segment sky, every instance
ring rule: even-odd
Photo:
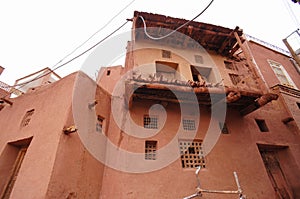
[[[0,81],[13,85],[16,79],[20,78],[43,68],[48,67],[53,69],[55,64],[87,40],[89,40],[75,52],[64,59],[60,64],[69,60],[87,49],[105,37],[122,24],[128,19],[132,18],[134,10],[166,15],[178,18],[191,19],[198,14],[209,4],[210,0],[189,0],[185,1],[173,0],[155,0],[151,1],[147,0],[111,0],[107,1],[91,0],[82,1],[68,0],[61,1],[57,0],[48,1],[28,0],[25,1],[18,0],[14,1],[0,1],[0,66],[6,68],[0,77]],[[285,49],[282,39],[285,38],[300,27],[300,5],[294,3],[290,0],[254,0],[250,1],[232,0],[215,0],[212,4],[196,21],[208,23],[234,29],[237,25],[246,33],[259,39]],[[79,69],[89,53],[62,67],[56,71],[59,75],[63,77]],[[127,5],[130,5],[100,32],[100,29]],[[131,21],[115,34],[120,34],[125,31],[130,31],[132,26]],[[89,39],[96,31],[98,33]],[[126,44],[122,44],[125,48]]]

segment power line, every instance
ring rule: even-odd
[[[141,16],[138,17],[141,18],[143,22],[144,28],[144,32],[146,36],[153,40],[160,40],[165,38],[173,34],[180,29],[188,24],[193,21],[201,15],[210,7],[214,0],[211,0],[209,4],[197,15],[192,19],[183,24],[171,32],[163,36],[159,37],[154,37],[150,35],[147,31],[147,28],[146,23],[143,17]]]
[[[288,0],[283,0],[283,2],[287,10],[287,11],[294,22],[297,28],[299,28],[300,26],[299,20],[297,18],[292,9],[290,5],[287,1]]]
[[[50,71],[33,79],[28,81],[12,87],[10,88],[15,88],[15,86],[19,86],[21,86],[18,88],[21,88],[25,86],[27,84],[43,77],[64,66],[73,61],[77,59],[88,52],[93,49],[107,39],[123,27],[128,23],[128,20],[120,26],[108,35],[98,42],[89,48],[78,55],[74,57],[66,62],[58,66],[53,69],[50,69]],[[4,98],[7,96],[3,97]]]
[[[71,60],[73,61],[73,59],[72,59],[61,65],[59,67],[55,67],[65,59],[75,52],[85,44],[92,38],[106,27],[118,16],[126,9],[132,4],[136,1],[134,0],[133,0],[123,8],[115,15],[103,26],[94,33],[86,40],[69,53],[65,56],[52,67],[50,67],[55,69],[50,69],[50,72],[42,75],[39,75],[35,78],[26,82],[19,84],[13,86],[20,86],[20,88],[21,88],[26,85],[26,84],[36,80],[47,75],[57,69],[71,62]],[[121,27],[119,28],[122,28],[125,24]],[[77,59],[76,57],[75,59]]]
[[[134,0],[133,0],[128,4],[115,15],[103,26],[94,33],[86,40],[81,44],[78,46],[72,51],[64,57],[58,62],[52,67],[55,67],[60,63],[66,58],[72,54],[85,44],[92,38],[101,31],[107,26],[118,16],[126,9],[132,4],[136,1]]]

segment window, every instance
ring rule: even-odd
[[[300,110],[300,102],[296,102],[297,105]]]
[[[222,134],[229,134],[229,133],[226,123],[220,122],[219,121],[219,126]]]
[[[27,111],[23,118],[21,122],[21,127],[24,127],[28,125],[30,121],[32,116],[34,113],[34,109]]]
[[[157,143],[157,142],[158,141],[145,141],[145,160],[156,160]]]
[[[200,166],[203,168],[205,168],[205,163],[204,154],[202,148],[202,142],[198,140],[189,141],[185,140],[180,140],[179,143],[179,147],[181,159],[182,168],[195,168]]]
[[[195,62],[198,63],[203,64],[203,57],[200,55],[194,55],[195,58]]]
[[[224,61],[225,67],[226,68],[232,70],[237,70],[237,69],[233,63],[233,62],[228,61]]]
[[[98,115],[97,117],[96,130],[98,132],[102,132],[103,125],[104,119],[104,118]]]
[[[151,116],[151,117],[148,115],[144,115],[144,128],[155,129],[159,128],[158,127],[158,120],[157,116]]]
[[[195,125],[195,120],[189,119],[183,119],[183,129],[189,131],[191,131],[196,130]]]
[[[296,87],[294,83],[291,79],[288,74],[284,68],[281,64],[274,61],[268,60],[268,62],[273,70],[275,74],[280,82],[280,84],[291,87]]]
[[[108,70],[107,71],[106,75],[109,76],[111,72],[112,71]]]
[[[265,122],[265,120],[259,119],[255,119],[256,122],[261,132],[269,132],[269,130]]]
[[[231,80],[234,85],[237,85],[241,80],[239,75],[233,74],[229,74]]]
[[[166,62],[156,61],[156,73],[158,77],[162,76],[167,79],[172,80],[170,79],[175,79],[176,75],[176,72],[178,65],[177,63],[170,62]]]
[[[208,81],[212,82],[212,71],[211,73],[212,69],[211,68],[205,67],[191,66],[191,71],[193,79],[193,81],[200,81],[198,82],[204,81]]]
[[[162,51],[162,57],[165,58],[171,58],[171,51],[163,50]]]

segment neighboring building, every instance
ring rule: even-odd
[[[132,40],[128,43],[125,66],[106,67],[101,68],[96,83],[82,72],[73,73],[55,82],[42,81],[25,89],[19,97],[2,99],[10,102],[0,112],[0,185],[1,198],[178,198],[182,198],[202,192],[202,198],[238,198],[238,190],[233,172],[237,173],[243,194],[250,198],[300,198],[300,192],[300,96],[300,76],[290,56],[245,36],[242,30],[237,27],[233,29],[197,22],[191,22],[174,33],[171,32],[188,20],[135,11],[133,19]],[[207,193],[209,190],[236,191],[232,194]],[[201,188],[194,176],[198,166]]]

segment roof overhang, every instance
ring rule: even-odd
[[[232,55],[239,49],[236,37],[234,35],[235,31],[239,36],[243,36],[243,31],[237,27],[234,29],[225,28],[220,26],[199,22],[191,21],[186,25],[179,29],[178,32],[182,33],[198,43],[206,50],[214,51],[217,53],[225,56]],[[145,34],[144,29],[144,24],[141,16],[145,21],[147,29],[147,33],[154,37],[160,37],[167,34],[172,30],[176,30],[180,26],[188,22],[188,20],[170,17],[162,15],[142,12],[134,11],[135,24],[135,40],[146,40],[156,42],[163,42],[172,45],[176,45],[185,48],[193,48],[194,46],[186,40],[186,38],[179,37],[178,34],[171,35],[164,39],[154,41]],[[244,42],[246,40],[243,38],[240,39]]]

